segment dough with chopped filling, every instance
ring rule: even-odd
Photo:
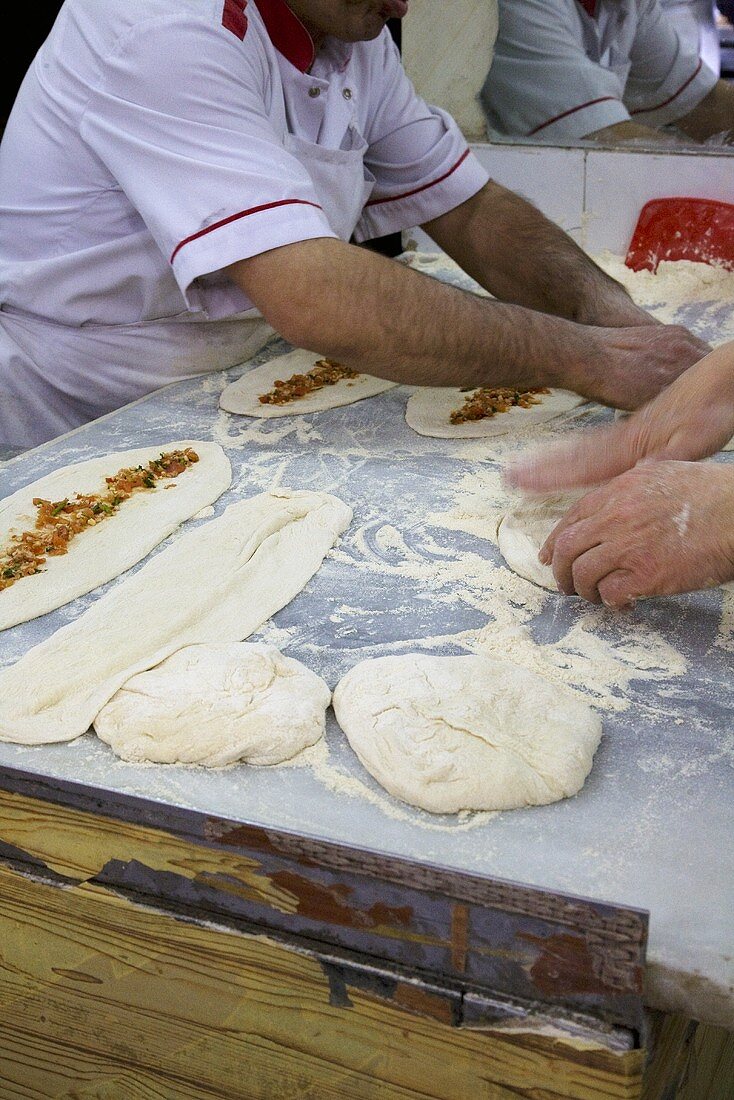
[[[464,405],[466,398],[479,386],[469,390],[441,387],[427,387],[416,390],[407,401],[405,418],[408,426],[421,435],[440,438],[474,438],[491,437],[523,431],[554,418],[586,402],[586,398],[566,390],[551,389],[550,393],[536,395],[540,403],[527,407],[513,406],[505,412],[477,420],[454,424],[450,420],[450,414]]]
[[[237,380],[225,387],[220,396],[219,406],[227,412],[259,418],[269,418],[309,414],[353,403],[365,398],[374,396],[394,387],[397,383],[361,373],[355,378],[346,378],[289,402],[279,405],[260,402],[259,397],[273,390],[276,380],[288,381],[294,374],[307,374],[323,356],[299,348],[248,370]]]

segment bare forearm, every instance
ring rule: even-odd
[[[634,304],[624,288],[600,269],[575,243],[571,238],[530,203],[491,181],[478,194],[448,213],[423,226],[431,237],[477,281],[499,299],[586,324],[614,327],[656,323],[647,313]]]
[[[720,79],[699,104],[687,115],[675,123],[679,128],[695,140],[701,142],[715,135],[723,135],[722,142],[726,144],[734,144],[734,86]]]
[[[637,123],[631,120],[624,120],[586,135],[586,139],[614,145],[635,143],[637,145],[644,143],[654,146],[659,145],[680,145],[680,140],[674,134]]]
[[[648,401],[709,349],[681,327],[649,324],[624,327],[587,326],[517,305],[503,303],[468,293],[420,274],[393,260],[332,238],[321,238],[284,246],[240,262],[227,269],[269,323],[291,343],[338,360],[355,369],[402,383],[426,386],[559,386],[628,410]]]
[[[276,330],[292,343],[320,352],[359,369],[401,383],[420,385],[571,385],[574,379],[590,373],[589,363],[596,358],[593,330],[520,307],[481,298],[417,273],[396,262],[336,240],[325,238],[293,244],[233,265],[229,271]]]

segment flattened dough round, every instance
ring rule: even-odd
[[[365,374],[360,374],[355,378],[343,379],[331,386],[325,386],[311,394],[284,405],[263,404],[259,400],[260,396],[272,390],[277,379],[286,380],[296,374],[303,374],[312,369],[322,356],[302,349],[297,349],[247,371],[236,381],[225,387],[221,394],[219,403],[221,408],[229,412],[260,418],[269,418],[309,414],[353,403],[362,399],[376,395],[394,387],[396,383]]]
[[[144,448],[115,452],[58,469],[0,501],[0,545],[4,544],[11,533],[32,529],[38,513],[32,502],[35,496],[56,501],[77,494],[102,494],[107,487],[104,479],[124,468],[145,464],[165,452],[193,447],[200,459],[175,478],[162,480],[154,490],[133,494],[113,517],[84,532],[71,542],[67,554],[49,557],[41,572],[22,579],[0,593],[0,630],[45,614],[111,580],[136,564],[186,520],[216,500],[231,484],[231,468],[228,458],[219,444],[197,440],[163,441]]]
[[[505,514],[498,527],[498,543],[501,554],[513,572],[543,588],[557,592],[558,588],[551,567],[541,564],[538,558],[539,551],[548,536],[569,508],[583,493],[557,494],[527,500]]]
[[[582,701],[520,666],[476,655],[443,657],[415,653],[367,660],[353,667],[335,687],[333,706],[340,725],[365,768],[395,797],[434,813],[449,813],[464,810],[503,810],[550,803],[578,792],[589,772],[601,735],[601,719]]]
[[[525,408],[514,406],[504,413],[498,413],[491,417],[459,424],[452,424],[449,419],[451,412],[462,407],[471,390],[463,390],[456,388],[429,387],[418,389],[408,400],[405,413],[407,423],[417,434],[440,438],[472,438],[491,437],[518,432],[552,419],[586,402],[586,398],[566,390],[554,389],[548,394],[537,395],[542,403]]]
[[[136,762],[179,763],[221,766],[239,761],[260,765],[273,765],[289,759],[324,736],[325,712],[332,696],[325,682],[300,662],[283,655],[275,647],[260,643],[234,643],[192,645],[181,649],[155,667],[132,677],[99,712],[94,723],[95,732],[123,759]]]

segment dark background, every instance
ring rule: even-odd
[[[36,3],[28,7],[29,15],[21,17],[17,11],[12,36],[6,35],[4,73],[0,106],[0,131],[4,126],[21,82],[35,55],[48,34],[62,5],[62,0],[36,0]],[[400,46],[400,20],[390,20],[388,24],[395,40]]]

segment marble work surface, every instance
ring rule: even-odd
[[[292,765],[269,768],[238,766],[220,770],[126,764],[90,732],[72,743],[34,747],[0,744],[0,766],[86,785],[428,862],[650,910],[647,1003],[734,1028],[732,933],[734,910],[734,805],[731,670],[734,647],[734,592],[716,591],[642,603],[632,615],[618,615],[538,589],[510,573],[497,551],[494,526],[507,501],[500,468],[518,440],[452,442],[418,437],[404,424],[404,409],[410,390],[402,386],[360,403],[309,416],[259,422],[218,411],[220,389],[243,371],[235,370],[179,383],[0,467],[3,496],[58,466],[125,448],[184,438],[214,440],[224,445],[233,467],[232,488],[214,505],[217,515],[228,503],[278,485],[334,492],[354,509],[354,522],[305,589],[256,634],[322,674],[332,688],[347,669],[365,657],[416,650],[445,654],[481,652],[518,661],[584,693],[604,718],[604,736],[591,774],[579,796],[550,806],[503,813],[439,817],[409,808],[389,796],[366,774],[331,716],[325,744]],[[86,608],[105,588],[4,634],[0,662],[5,666]],[[541,443],[612,415],[589,405],[533,432],[530,442]],[[275,339],[254,361],[261,362],[286,347]],[[702,307],[685,322],[717,315]],[[702,321],[697,331],[715,340]]]

